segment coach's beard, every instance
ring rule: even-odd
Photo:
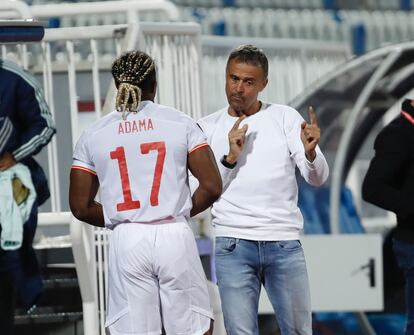
[[[230,104],[232,108],[236,113],[240,115],[244,113],[246,109],[244,105],[245,102],[243,97],[238,95],[232,95],[230,100]]]

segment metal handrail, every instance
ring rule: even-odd
[[[342,182],[342,177],[345,164],[346,156],[352,137],[358,118],[361,112],[379,80],[380,80],[401,54],[402,50],[400,48],[396,47],[385,59],[373,74],[359,96],[350,114],[340,142],[338,148],[334,166],[332,170],[332,183],[330,197],[330,218],[331,234],[340,234],[339,223],[340,193]]]
[[[72,16],[90,14],[112,14],[116,12],[125,12],[128,18],[128,22],[136,20],[136,16],[130,16],[131,13],[136,13],[142,11],[157,11],[164,12],[167,16],[169,20],[176,21],[180,18],[180,14],[176,5],[167,0],[130,0],[108,1],[77,3],[70,3],[48,4],[29,6],[21,0],[2,0],[0,7],[4,11],[0,11],[0,18],[35,18],[40,19],[53,17]],[[13,11],[6,11],[6,9],[13,9]]]
[[[18,1],[4,0],[0,3],[0,17],[0,18],[4,18],[1,14],[8,13],[8,15],[12,15],[13,18],[16,18],[31,19],[33,16],[31,12],[30,8],[25,2],[17,0]],[[10,18],[7,15],[6,18]],[[19,15],[15,16],[17,15],[15,14],[21,14]],[[6,10],[11,10],[9,11]]]

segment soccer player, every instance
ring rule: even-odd
[[[118,92],[115,110],[97,122],[81,136],[74,151],[70,180],[70,207],[76,218],[92,225],[113,229],[109,252],[108,305],[106,327],[111,335],[136,334],[160,334],[163,325],[167,334],[212,334],[213,317],[208,294],[206,280],[198,254],[194,236],[187,222],[188,217],[207,209],[220,195],[222,189],[221,180],[214,157],[204,134],[191,118],[173,108],[153,103],[156,90],[156,71],[153,59],[141,51],[132,51],[121,56],[113,63],[112,72]],[[188,168],[199,181],[200,185],[191,198],[188,182]],[[100,203],[93,201],[100,187]]]

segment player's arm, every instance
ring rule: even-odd
[[[193,175],[198,181],[199,185],[192,196],[192,200],[193,206],[190,215],[193,216],[203,211],[208,208],[220,197],[222,190],[222,180],[212,151],[208,145],[206,145],[190,153],[188,159],[188,165],[189,169]]]
[[[102,205],[94,200],[99,187],[99,182],[96,175],[76,168],[72,168],[70,174],[69,199],[70,208],[74,216],[79,220],[98,227],[104,227],[104,219]]]

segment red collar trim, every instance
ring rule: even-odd
[[[410,123],[414,125],[414,118],[408,113],[404,111],[401,111],[401,115],[407,119]]]

